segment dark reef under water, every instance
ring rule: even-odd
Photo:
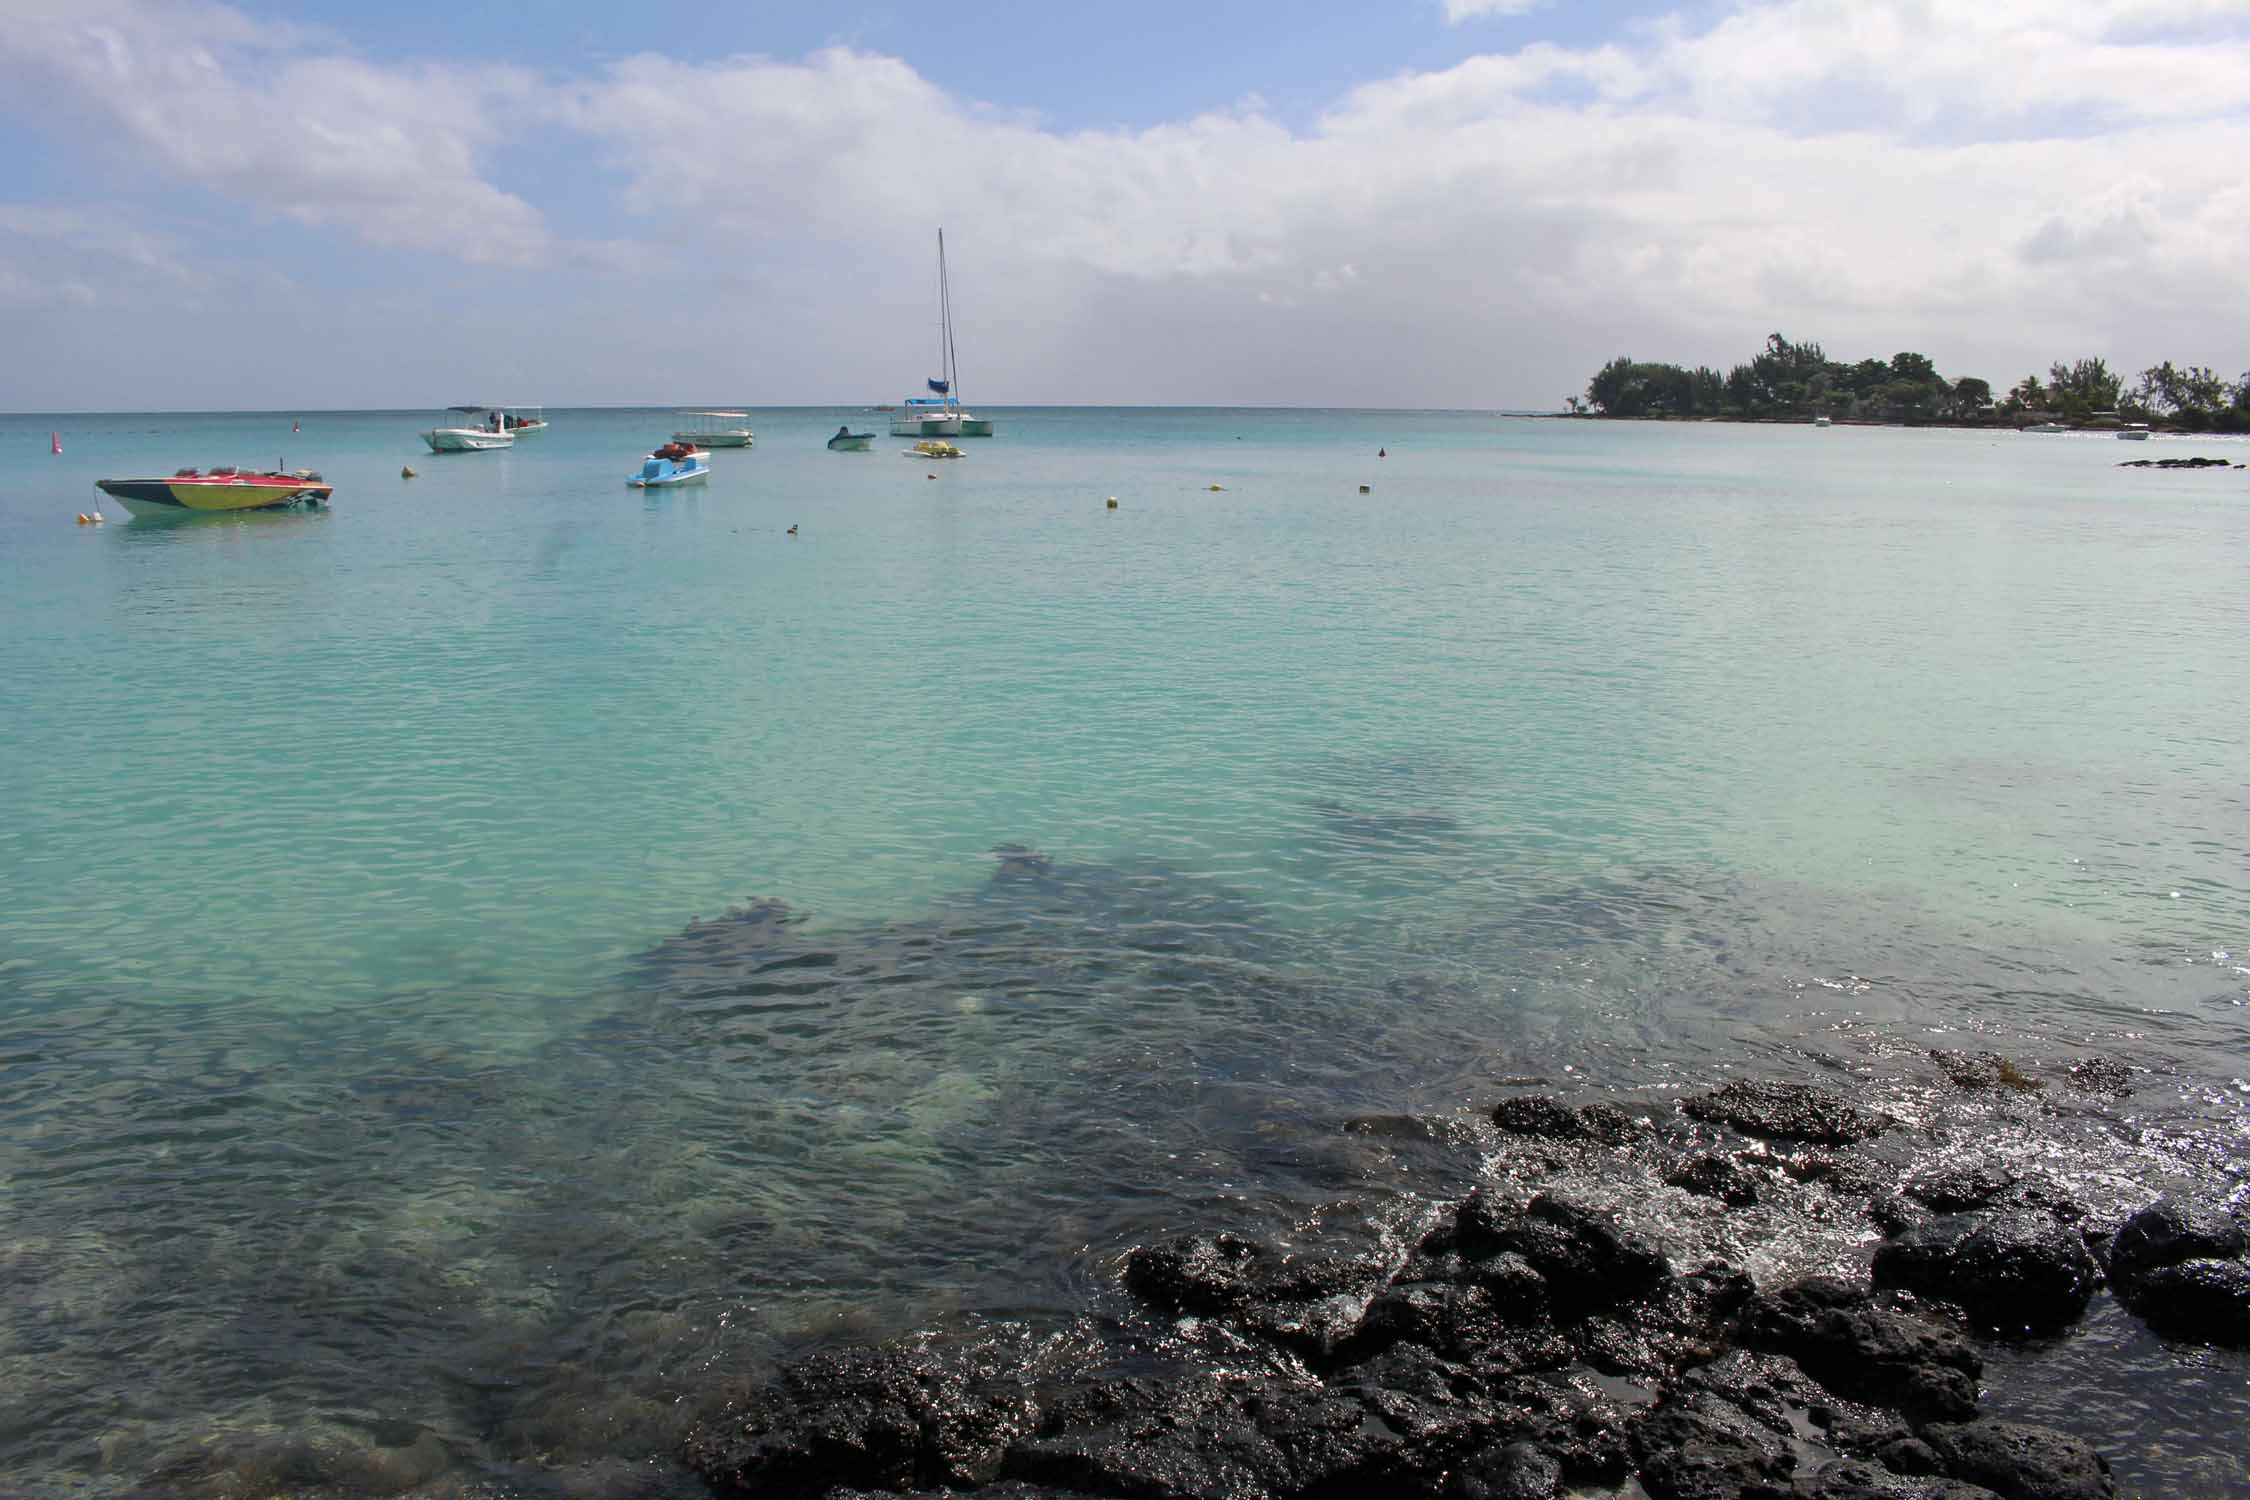
[[[1521,1494],[2049,1495],[1993,1468],[2001,1448],[2086,1467],[2077,1449],[1988,1421],[2058,1426],[2089,1441],[2129,1492],[2250,1493],[2233,1434],[2250,1428],[2250,1355],[2190,1339],[2113,1260],[2120,1228],[2160,1196],[2240,1208],[2244,1116],[2211,1060],[2210,972],[1974,944],[1920,914],[1682,868],[1643,868],[1457,902],[1409,931],[1317,941],[1225,881],[1161,862],[1083,862],[1002,845],[986,877],[910,919],[834,928],[772,900],[689,925],[645,952],[569,1033],[504,1060],[413,1039],[461,996],[390,996],[381,1014],[282,1035],[254,1008],[156,1016],[99,1002],[12,1008],[0,1022],[0,1109],[26,1147],[0,1263],[10,1384],[1,1450],[27,1496],[649,1497],[986,1487],[994,1496]],[[1312,804],[1329,856],[1457,848],[1466,836],[1439,811]],[[1997,1293],[2029,1278],[2072,1310],[1993,1322]]]

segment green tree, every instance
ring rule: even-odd
[[[1919,353],[1902,352],[1895,355],[1890,363],[1890,375],[1893,380],[1923,384],[1935,382],[1938,378],[1935,366],[1929,358]]]
[[[2053,407],[2075,417],[2084,417],[2099,412],[2115,410],[2119,404],[2123,380],[2108,370],[2102,358],[2083,358],[2068,366],[2058,362],[2050,368],[2051,402]]]
[[[1956,413],[1963,416],[1973,416],[1985,413],[1994,405],[1990,383],[1978,377],[1962,377],[1953,383],[1952,392]]]
[[[2009,390],[2005,404],[2008,409],[2015,411],[2042,412],[2048,410],[2050,397],[2036,373],[2025,377]]]

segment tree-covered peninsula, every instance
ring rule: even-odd
[[[2231,383],[2204,366],[2178,367],[2169,361],[2144,371],[2131,387],[2099,357],[2052,364],[2046,378],[2028,374],[1997,399],[1988,380],[1972,376],[1947,379],[1928,356],[1913,351],[1849,364],[1829,359],[1818,342],[1793,343],[1777,332],[1753,358],[1726,371],[1618,357],[1593,376],[1584,399],[1573,397],[1566,402],[1573,413],[1625,418],[1715,418],[1745,420],[1846,420],[1914,424],[2021,426],[2044,421],[2093,424],[2140,422],[2187,431],[2250,432],[2250,371]]]

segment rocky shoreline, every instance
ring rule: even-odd
[[[963,1333],[813,1354],[689,1429],[681,1456],[719,1494],[838,1499],[878,1494],[1253,1500],[1380,1495],[1515,1500],[1591,1494],[1670,1500],[2092,1500],[2120,1493],[2108,1457],[2081,1435],[1991,1414],[1980,1384],[1987,1350],[2030,1346],[2078,1323],[2101,1287],[2165,1337],[2250,1346],[2250,1243],[2224,1183],[2127,1207],[2131,1183],[2093,1201],[2035,1167],[2040,1152],[1934,1149],[1932,1132],[1822,1085],[1742,1080],[1684,1098],[1645,1103],[1520,1091],[1496,1103],[1486,1123],[1414,1116],[1358,1118],[1344,1132],[1421,1153],[1459,1153],[1479,1185],[1388,1229],[1314,1223],[1281,1242],[1213,1228],[1133,1249],[1115,1264],[1120,1310],[1072,1331]],[[2134,1086],[2125,1065],[2093,1057],[2043,1078],[1991,1053],[1931,1053],[1953,1092],[1992,1099],[2054,1091],[2098,1109]],[[1871,1247],[1859,1264],[1760,1283],[1770,1257],[1728,1237],[1730,1219],[1759,1214],[1754,1234],[1857,1232]],[[1633,1208],[1668,1193],[1706,1201],[1711,1233],[1642,1229]]]

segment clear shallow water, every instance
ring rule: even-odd
[[[2119,1052],[2159,1071],[2135,1114],[2238,1144],[2250,959],[2250,736],[2242,729],[2250,491],[2241,473],[2119,471],[2115,442],[2002,434],[1565,423],[1449,413],[1002,411],[1002,435],[953,465],[823,450],[843,411],[758,412],[756,449],[716,455],[709,489],[644,497],[622,481],[669,413],[569,412],[507,454],[428,455],[414,414],[227,415],[0,419],[0,1176],[7,1464],[47,1493],[126,1492],[217,1433],[380,1431],[378,1489],[484,1462],[660,1448],[674,1405],[798,1340],[970,1311],[1054,1317],[1099,1296],[1110,1252],[1246,1196],[1316,1202],[1359,1169],[1303,1144],[1349,1112],[1479,1102],[1499,1075],[1572,1069],[1628,1089],[1739,1067],[1802,1069],[1806,1049],[1905,1055],[1931,1042]],[[330,513],[71,524],[97,477],[280,456],[339,485]],[[793,917],[681,931],[762,897]],[[2142,451],[2250,454],[2243,443],[2164,441]]]

